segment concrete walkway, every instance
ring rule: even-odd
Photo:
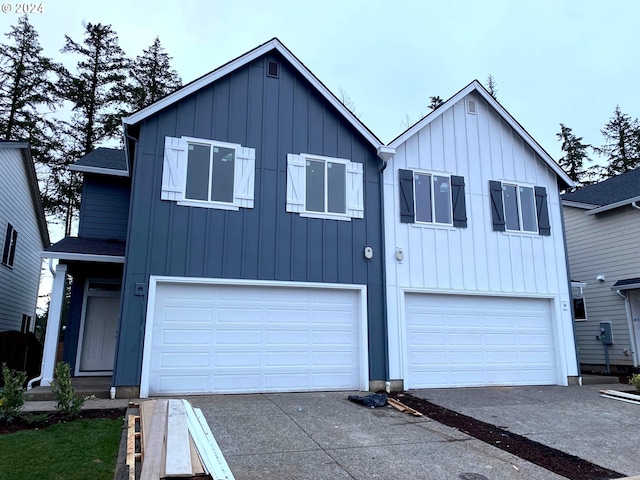
[[[547,386],[517,387],[494,387],[447,389],[412,390],[412,394],[436,404],[503,428],[549,446],[579,457],[606,468],[631,476],[640,474],[640,405],[623,402],[601,397],[599,391],[604,389],[629,390],[629,385],[607,384],[569,387]]]
[[[347,400],[348,392],[333,393],[313,393],[211,396],[190,398],[191,403],[202,410],[234,475],[236,480],[285,479],[362,479],[447,480],[463,478],[482,478],[470,474],[483,475],[490,480],[513,479],[561,479],[557,475],[427,418],[412,416],[398,412],[390,407],[371,409]]]
[[[391,478],[440,480],[463,479],[561,479],[557,475],[430,419],[403,414],[389,407],[370,409],[347,400],[348,395],[362,392],[324,392],[312,393],[196,396],[187,397],[194,406],[201,408],[237,480],[286,479],[387,479]],[[625,384],[569,387],[495,387],[417,390],[410,393],[445,407],[504,428],[565,452],[630,476],[640,474],[640,406],[600,397],[599,389],[626,389]],[[125,408],[130,400],[87,400],[83,408]],[[55,402],[26,402],[24,411],[55,411]]]

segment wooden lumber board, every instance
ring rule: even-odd
[[[402,412],[410,413],[411,414],[415,416],[423,416],[423,414],[413,409],[394,399],[390,398],[387,399],[387,400],[389,404],[398,410]]]
[[[140,480],[157,480],[161,477],[161,473],[163,466],[163,456],[165,447],[166,429],[167,410],[168,404],[168,400],[158,400],[155,404],[151,421],[149,426],[147,439],[145,441],[145,449]]]
[[[153,413],[155,406],[156,400],[148,400],[141,403],[139,408],[140,412],[141,437],[141,450],[144,457],[145,449],[145,444],[149,436],[149,432],[151,421],[153,417]]]
[[[216,480],[220,479],[229,480],[235,480],[233,475],[214,437],[202,412],[198,407],[194,411],[197,419],[203,431],[217,462],[216,468],[213,473]]]
[[[193,474],[195,476],[199,476],[206,475],[205,469],[199,456],[195,444],[191,435],[189,435],[190,456]]]
[[[600,393],[603,394],[629,399],[629,400],[640,401],[640,395],[627,393],[628,392],[623,392],[615,390],[600,390]]]
[[[169,400],[168,405],[166,451],[165,472],[165,477],[178,477],[193,476],[191,461],[189,435],[185,408],[183,402],[179,400]]]
[[[128,467],[129,471],[129,480],[135,480],[135,473],[136,447],[135,443],[136,437],[136,416],[130,414],[128,418],[127,433],[126,463]]]
[[[190,403],[183,399],[188,420],[189,430],[192,436],[205,469],[206,473],[210,474],[215,480],[235,480],[209,428],[207,423],[200,410],[194,410]]]
[[[633,400],[614,395],[605,394],[601,394],[602,397],[612,399],[629,403],[636,404],[640,405],[640,401],[636,400]]]

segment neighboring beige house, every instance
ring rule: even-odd
[[[35,324],[35,312],[42,260],[39,253],[49,245],[49,237],[45,220],[33,163],[28,143],[20,142],[0,141],[0,331],[32,331]]]
[[[608,370],[612,373],[627,373],[639,365],[640,349],[640,168],[562,196],[570,269],[574,287],[575,325],[580,362],[583,371],[593,370],[602,372]],[[601,339],[601,322],[611,322],[613,343],[607,347]]]

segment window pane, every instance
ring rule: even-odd
[[[513,230],[520,231],[518,208],[516,185],[503,185],[503,192],[506,227],[507,230]]]
[[[522,221],[523,231],[537,232],[537,223],[534,193],[533,187],[519,187],[522,216]]]
[[[575,319],[586,319],[586,312],[584,300],[583,298],[574,298],[573,301],[574,305],[574,309]]]
[[[328,212],[335,213],[346,213],[346,164],[327,162],[328,203]]]
[[[199,200],[208,200],[208,189],[210,161],[210,147],[207,145],[189,144],[188,148],[187,171],[185,198]]]
[[[416,222],[432,222],[431,189],[431,175],[423,174],[415,174],[415,206]]]
[[[234,203],[234,178],[235,150],[233,149],[213,146],[213,169],[211,181],[211,200],[229,203]]]
[[[445,176],[434,176],[434,192],[435,214],[435,219],[437,223],[444,223],[448,224],[452,223],[451,218],[451,197],[450,178]]]
[[[324,202],[325,182],[324,161],[307,160],[306,165],[306,211],[323,212],[325,211]]]

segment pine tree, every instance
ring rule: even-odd
[[[572,133],[572,129],[560,123],[560,132],[556,134],[558,138],[562,143],[561,149],[566,154],[560,159],[559,164],[572,180],[580,187],[590,183],[588,176],[590,176],[585,169],[584,164],[585,160],[590,161],[587,150],[592,146],[582,143],[582,137],[578,137]]]
[[[444,101],[441,97],[437,96],[431,96],[429,97],[430,101],[429,107],[432,111],[436,109],[444,103]]]
[[[0,114],[0,133],[2,138],[6,140],[14,139],[28,141],[30,137],[29,132],[35,128],[41,115],[37,109],[44,106],[53,109],[56,104],[56,89],[52,79],[52,75],[58,67],[52,60],[41,55],[42,49],[38,40],[38,34],[28,20],[27,15],[19,18],[18,23],[6,35],[13,43],[0,45]]]
[[[65,142],[65,153],[64,160],[59,166],[54,181],[54,186],[58,194],[56,201],[61,203],[66,202],[61,208],[64,214],[66,236],[70,234],[75,214],[79,206],[81,188],[80,179],[76,173],[69,171],[68,166],[95,149],[97,145],[119,138],[121,131],[121,117],[125,113],[126,93],[126,76],[130,62],[118,43],[118,37],[110,25],[94,24],[88,23],[85,27],[85,38],[81,44],[65,35],[65,44],[61,52],[81,55],[76,74],[66,73],[62,85],[62,94],[65,100],[71,103],[73,114],[70,121],[64,122]]]
[[[497,92],[498,94],[497,84],[492,74],[489,74],[487,78],[486,85],[487,90],[492,97],[497,100]]]
[[[62,66],[43,56],[37,32],[29,22],[27,16],[18,18],[18,22],[6,36],[10,43],[0,45],[0,139],[29,142],[41,189],[46,215],[54,215],[57,211],[54,188],[51,181],[52,169],[61,154],[61,147],[58,123],[48,116],[62,103],[56,81],[63,71]]]
[[[114,139],[119,136],[121,123],[120,121],[126,99],[125,90],[125,82],[129,61],[118,43],[118,37],[110,25],[94,24],[88,23],[85,28],[85,39],[81,45],[65,35],[65,44],[61,52],[66,53],[73,53],[83,56],[77,64],[77,75],[69,74],[66,78],[63,87],[64,98],[72,103],[74,114],[67,131],[73,140],[73,156],[78,158],[93,151],[98,144]]]
[[[619,105],[615,108],[614,114],[601,132],[607,142],[600,147],[595,149],[596,152],[606,157],[608,164],[606,168],[606,176],[612,176],[617,175],[634,169],[640,165],[640,125],[637,119],[632,120],[630,116],[621,112]]]
[[[182,82],[179,75],[170,65],[171,58],[162,46],[159,37],[156,37],[152,45],[133,61],[131,67],[131,75],[133,82],[130,88],[129,106],[131,111],[139,110],[159,100],[182,86]]]

